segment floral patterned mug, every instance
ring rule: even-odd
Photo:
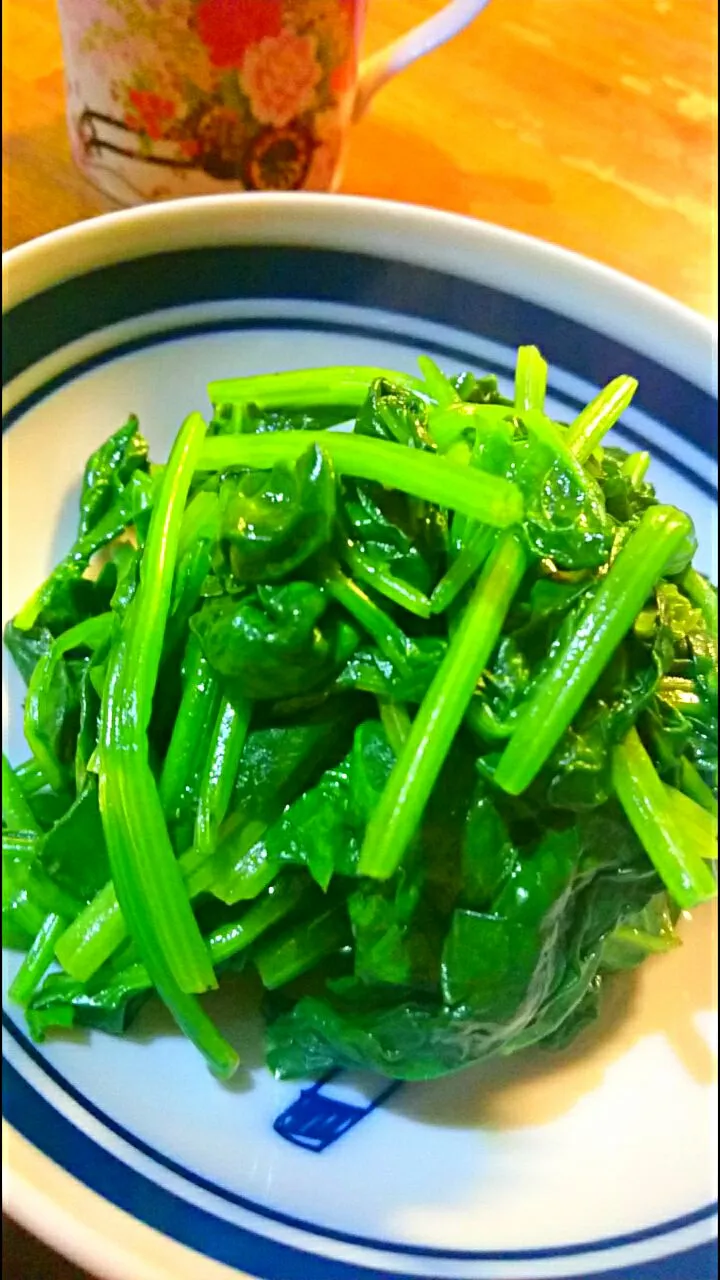
[[[363,111],[376,91],[399,71],[461,30],[485,7],[489,0],[451,0],[434,16],[389,47],[361,63],[359,56],[367,0],[59,0],[67,89],[67,110],[74,159],[87,178],[118,204],[127,205],[180,196],[235,190],[334,190],[339,184],[349,126]]]

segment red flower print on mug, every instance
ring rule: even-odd
[[[254,0],[201,0],[196,12],[195,21],[198,36],[208,50],[211,63],[217,67],[239,67],[248,49],[265,38],[278,35],[282,28],[282,0],[266,0],[259,4]]]
[[[173,102],[154,92],[129,88],[128,93],[129,109],[125,115],[125,122],[129,128],[145,134],[152,140],[158,140],[162,138],[170,121],[175,117],[176,109]]]

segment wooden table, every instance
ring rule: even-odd
[[[651,284],[706,314],[716,314],[717,76],[716,4],[711,0],[496,0],[473,28],[387,86],[354,134],[343,190],[431,205],[493,221],[564,245],[605,262]],[[47,231],[96,214],[105,207],[72,166],[64,117],[62,57],[54,0],[4,0],[3,17],[3,247],[8,248]],[[368,48],[378,47],[439,7],[436,0],[376,0],[369,19]],[[9,1280],[51,1280],[80,1275],[13,1230],[5,1260]]]
[[[10,1220],[3,1217],[3,1251],[2,1255],[3,1273],[7,1280],[94,1280],[87,1273],[68,1261],[57,1256]]]
[[[497,222],[565,245],[644,280],[706,314],[715,314],[717,75],[716,3],[712,0],[495,0],[471,29],[403,74],[380,94],[369,116],[355,129],[344,190],[431,205]],[[72,168],[64,118],[62,58],[54,0],[5,0],[3,7],[4,122],[3,126],[4,248],[102,210],[101,200]],[[437,0],[371,0],[367,47],[377,47],[439,8]]]

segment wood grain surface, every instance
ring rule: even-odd
[[[3,1276],[8,1280],[95,1280],[88,1273],[55,1254],[8,1218],[3,1215],[2,1236],[2,1258]]]
[[[466,33],[413,67],[382,91],[365,120],[354,131],[343,190],[430,205],[499,223],[564,245],[629,273],[708,315],[717,313],[717,4],[710,0],[496,0]],[[4,0],[3,10],[3,248],[11,247],[40,234],[103,211],[107,206],[73,168],[66,131],[61,47],[54,0]],[[8,1280],[57,1280],[80,1275],[10,1226],[2,1244]],[[366,37],[368,50],[378,47],[438,9],[437,0],[373,0]]]
[[[354,131],[343,190],[436,206],[496,222],[568,246],[649,283],[704,313],[716,315],[717,193],[717,0],[495,0],[468,31],[405,72],[381,92],[366,119]],[[3,246],[9,247],[57,227],[96,214],[106,207],[73,168],[66,134],[61,48],[54,0],[4,0],[3,12]],[[366,47],[374,49],[438,9],[438,0],[371,0]]]

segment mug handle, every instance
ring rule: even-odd
[[[352,119],[357,121],[364,113],[375,95],[388,81],[415,61],[446,42],[465,28],[488,4],[490,0],[450,0],[439,12],[389,45],[366,58],[360,66]]]

